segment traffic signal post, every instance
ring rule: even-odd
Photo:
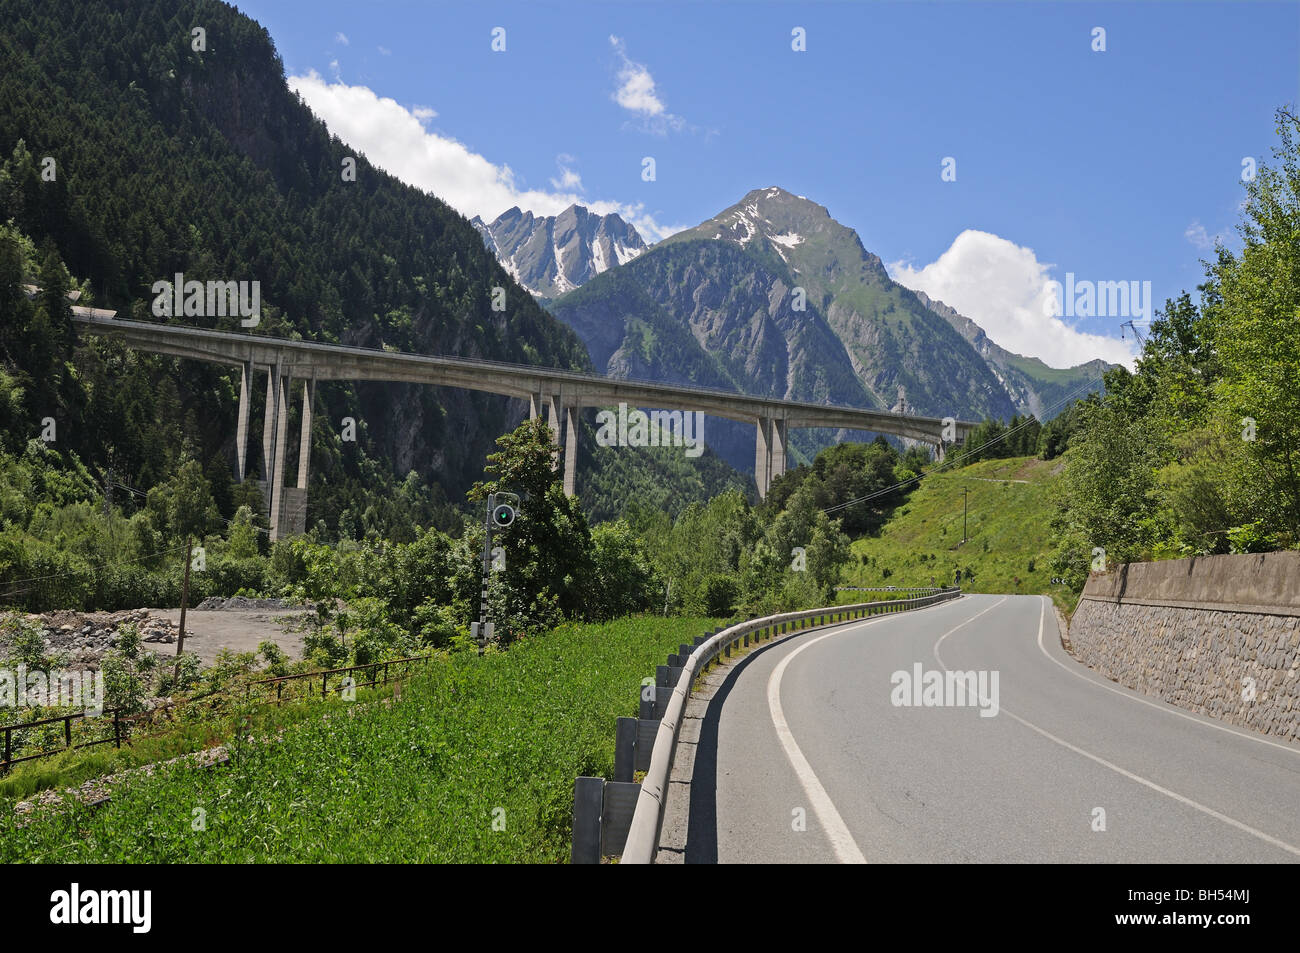
[[[493,637],[493,625],[488,619],[488,591],[489,577],[492,570],[492,529],[509,527],[516,520],[519,498],[514,493],[491,493],[487,499],[484,542],[482,560],[482,577],[480,611],[479,621],[471,623],[471,634],[478,643],[478,654],[482,657],[487,641]]]

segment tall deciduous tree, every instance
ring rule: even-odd
[[[493,492],[513,492],[521,497],[521,511],[514,525],[497,533],[507,560],[503,579],[514,600],[524,608],[540,597],[554,596],[565,615],[581,613],[586,574],[591,572],[591,535],[578,499],[564,494],[559,472],[554,466],[556,446],[548,426],[541,418],[525,422],[496,441],[501,449],[487,458],[486,479],[475,484],[466,495],[471,502],[483,502]]]

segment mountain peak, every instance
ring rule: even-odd
[[[513,206],[489,224],[476,219],[473,223],[483,237],[484,242],[511,275],[538,298],[550,299],[578,287],[610,267],[628,262],[646,250],[646,244],[635,228],[615,213],[597,214],[585,206],[575,203],[553,216],[537,216]]]

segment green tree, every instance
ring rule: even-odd
[[[1246,183],[1247,197],[1239,230],[1244,244],[1238,256],[1221,247],[1210,271],[1218,295],[1208,308],[1215,346],[1223,369],[1214,389],[1233,428],[1249,435],[1245,469],[1236,476],[1237,489],[1268,528],[1286,532],[1290,540],[1300,539],[1300,333],[1300,150],[1300,118],[1282,108],[1277,113],[1278,144],[1274,149],[1275,165],[1261,165],[1254,181]]]
[[[514,524],[493,534],[505,551],[506,567],[501,576],[512,615],[526,618],[529,608],[539,599],[554,598],[564,616],[578,617],[582,614],[587,575],[592,571],[591,535],[578,499],[564,494],[559,471],[554,467],[557,448],[546,422],[539,418],[526,422],[496,441],[501,450],[488,456],[485,474],[488,479],[475,483],[467,495],[470,502],[483,504],[492,492],[514,492],[521,498],[521,510]],[[481,545],[482,529],[475,530]]]

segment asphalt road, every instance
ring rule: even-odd
[[[1053,611],[1045,599],[1031,596],[967,596],[940,606],[808,632],[754,651],[733,667],[717,690],[701,726],[691,789],[685,862],[1059,862],[1256,863],[1300,861],[1300,747],[1196,715],[1116,685],[1071,659],[1061,648]],[[946,679],[944,671],[986,673],[983,697],[947,696],[948,706],[905,705],[900,682],[913,683],[918,662],[922,680]]]

